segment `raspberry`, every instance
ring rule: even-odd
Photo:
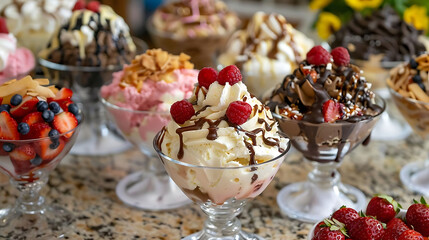
[[[339,66],[345,66],[349,64],[350,62],[350,57],[349,53],[347,49],[343,47],[337,47],[332,50],[331,53],[332,56],[335,64]]]
[[[246,122],[250,115],[252,111],[252,107],[247,103],[242,101],[233,101],[228,107],[226,113],[227,119],[228,117],[229,122],[239,125],[240,125]]]
[[[92,1],[88,3],[86,7],[87,9],[97,13],[99,12],[100,4],[100,2],[98,1]]]
[[[219,72],[218,79],[217,79],[220,85],[225,85],[227,81],[230,85],[234,85],[234,84],[239,82],[242,81],[242,76],[239,69],[234,65],[231,65],[226,67]]]
[[[207,67],[202,69],[201,69],[198,75],[198,81],[199,85],[205,87],[207,90],[211,84],[217,80],[217,74],[216,70],[212,68]]]
[[[319,45],[314,47],[307,53],[306,57],[308,63],[314,65],[325,65],[330,62],[332,56],[331,56],[329,52],[322,47],[322,46]]]
[[[191,118],[195,113],[195,111],[192,104],[189,102],[185,100],[175,102],[170,109],[170,113],[175,122],[179,124],[182,124]]]
[[[72,10],[73,11],[85,9],[86,5],[86,2],[83,0],[78,0],[75,4]]]

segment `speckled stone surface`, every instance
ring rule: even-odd
[[[59,204],[73,212],[75,219],[65,237],[67,239],[179,239],[201,229],[205,217],[196,205],[190,205],[177,210],[165,212],[152,212],[135,209],[124,205],[115,195],[115,186],[122,177],[143,166],[143,158],[138,151],[133,150],[122,154],[100,158],[68,156],[63,161],[51,175],[48,185],[44,191],[47,201]],[[412,136],[404,141],[386,143],[372,142],[366,147],[360,146],[345,159],[339,170],[343,174],[342,181],[360,188],[368,198],[375,193],[383,193],[390,194],[406,207],[418,196],[404,189],[399,180],[399,170],[405,163],[424,159],[429,151],[429,145]],[[304,163],[300,154],[293,151],[289,155],[279,171],[276,177],[262,195],[249,202],[245,211],[239,216],[245,230],[256,233],[267,239],[305,239],[312,225],[289,219],[282,215],[276,203],[276,195],[281,188],[292,182],[305,180],[310,168],[310,164]],[[9,185],[0,187],[0,207],[6,207],[14,202],[16,197],[16,191]],[[22,239],[36,239],[33,235]],[[3,237],[8,233],[1,233]]]

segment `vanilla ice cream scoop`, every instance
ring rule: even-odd
[[[219,63],[224,66],[235,64],[240,68],[244,76],[244,80],[251,93],[257,96],[262,96],[266,92],[282,81],[285,76],[291,73],[298,66],[299,62],[305,59],[305,55],[310,48],[314,45],[313,41],[297,30],[292,27],[282,15],[273,13],[269,14],[261,12],[256,12],[250,21],[246,29],[240,30],[234,33],[224,53],[218,59]]]

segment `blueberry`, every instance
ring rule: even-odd
[[[415,75],[414,77],[413,75],[413,79],[412,77],[413,82],[418,83],[422,83],[422,79],[420,75]]]
[[[48,134],[51,139],[58,139],[59,133],[56,129],[51,129],[49,133],[50,134]]]
[[[59,139],[55,140],[52,140],[52,143],[49,145],[50,149],[54,149],[58,148],[58,147],[60,144],[58,140]]]
[[[44,112],[43,110],[42,117],[45,121],[49,123],[53,121],[54,120],[54,116],[55,114],[50,110],[45,110]]]
[[[75,114],[76,121],[77,119],[78,124],[80,124],[82,120],[82,115],[81,114],[77,114],[76,116]]]
[[[0,105],[0,112],[4,111],[9,112],[11,108],[11,106],[7,104],[4,104]]]
[[[49,107],[54,114],[56,114],[60,112],[61,110],[61,109],[60,105],[56,102],[51,102],[50,104],[49,102]]]
[[[420,65],[414,60],[416,59],[411,59],[409,63],[411,68],[414,69],[418,69],[416,68]]]
[[[18,128],[17,128],[19,133],[22,133],[20,134],[25,135],[29,133],[30,129],[29,125],[27,123],[23,122],[22,122],[18,124]]]
[[[11,98],[10,103],[12,106],[16,106],[20,104],[22,101],[22,96],[18,94],[16,94]]]
[[[4,143],[3,146],[3,150],[6,152],[11,152],[14,148],[15,147],[14,144],[10,143]]]
[[[77,104],[73,103],[68,106],[68,111],[72,113],[72,114],[76,116],[79,115],[79,106],[78,108]]]
[[[49,107],[47,102],[45,101],[39,101],[36,106],[37,110],[37,111],[42,112],[48,109]]]
[[[39,166],[42,162],[42,158],[40,158],[40,157],[36,155],[36,157],[34,159],[30,160],[31,164],[34,166]]]

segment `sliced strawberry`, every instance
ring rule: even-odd
[[[68,106],[74,102],[69,99],[65,99],[67,100],[58,101],[58,103],[63,110],[63,111],[67,111],[68,113]]]
[[[31,160],[35,158],[36,157],[36,153],[34,149],[31,145],[27,144],[16,147],[9,155],[12,163],[14,165],[15,171],[18,174],[24,174],[30,171],[33,166]]]
[[[333,123],[334,122],[338,119],[340,119],[342,114],[340,113],[342,112],[341,105],[333,100],[331,99],[330,99],[323,104],[323,109],[322,109],[325,122]]]
[[[8,112],[4,111],[0,113],[0,139],[11,140],[19,140],[19,133],[17,129],[18,124],[17,123]]]
[[[58,143],[55,147],[54,150],[52,146],[53,142],[50,139],[41,141],[38,143],[39,145],[36,149],[37,154],[40,156],[45,164],[48,163],[53,160],[61,153],[64,148],[65,144],[64,140],[60,138],[60,139],[54,140],[59,142]]]
[[[55,129],[61,134],[68,132],[65,136],[66,138],[70,138],[73,134],[75,132],[70,132],[69,131],[74,129],[78,124],[78,122],[73,114],[69,112],[62,112],[54,117],[54,119],[52,123],[54,129]]]
[[[49,104],[52,100],[53,101],[59,102],[65,100],[70,100],[73,94],[72,90],[67,88],[62,88],[61,90],[57,92],[55,97],[53,98],[47,98]]]
[[[48,137],[49,132],[52,128],[47,123],[43,122],[39,122],[37,123],[33,123],[30,128],[30,132],[27,135],[29,136],[26,138],[31,139],[35,139]]]
[[[15,118],[19,118],[23,117],[28,114],[33,112],[37,111],[36,106],[39,101],[37,97],[28,96],[28,95],[24,97],[20,105],[11,108],[10,112],[13,117]]]
[[[40,112],[34,112],[25,116],[22,120],[22,122],[24,122],[28,124],[30,126],[36,123],[43,123],[45,122],[43,118],[42,117],[42,113]]]

